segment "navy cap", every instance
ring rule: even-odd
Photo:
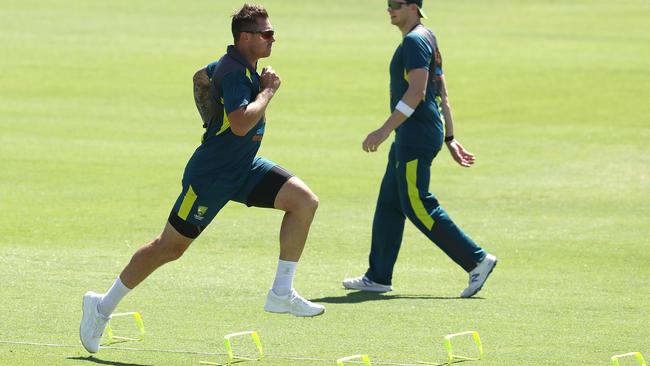
[[[418,12],[420,17],[423,18],[428,19],[426,15],[422,9],[423,4],[423,0],[406,0],[405,2],[408,4],[416,4],[418,7]]]

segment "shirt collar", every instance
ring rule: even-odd
[[[250,73],[257,73],[256,68],[251,65],[243,56],[237,49],[234,45],[229,45],[227,48],[227,55],[228,55],[235,60],[247,68],[252,72]]]

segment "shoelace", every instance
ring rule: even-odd
[[[303,305],[305,305],[311,307],[311,303],[307,300],[302,297],[296,293],[294,293],[293,296],[293,302],[299,302]]]

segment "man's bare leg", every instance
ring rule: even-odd
[[[280,231],[280,256],[275,279],[272,288],[269,292],[265,306],[265,310],[270,312],[289,313],[298,316],[314,316],[322,314],[326,309],[321,305],[315,304],[303,298],[293,289],[293,280],[297,263],[301,256],[309,231],[310,226],[319,203],[317,196],[312,192],[306,184],[296,177],[291,177],[282,187],[275,198],[275,208],[285,211]]]
[[[296,177],[291,177],[282,187],[278,193],[275,200],[275,208],[281,210],[285,211],[280,232],[280,260],[297,262],[300,258],[308,236],[309,230],[319,203],[317,196],[312,192],[306,184]]]
[[[130,261],[121,273],[120,278],[126,287],[133,289],[158,268],[164,264],[180,258],[193,241],[194,239],[188,238],[182,235],[167,222],[162,234],[149,243],[140,248],[132,257]]]
[[[83,346],[91,353],[97,352],[103,331],[111,315],[119,303],[129,291],[139,284],[155,270],[166,263],[181,257],[193,240],[178,233],[168,222],[161,235],[142,247],[134,254],[129,262],[107,293],[103,295],[88,291],[83,297],[83,315],[80,327],[80,336]]]

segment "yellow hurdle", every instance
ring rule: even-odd
[[[138,312],[127,312],[125,313],[120,313],[112,314],[111,320],[116,317],[131,316],[133,317],[138,328],[140,332],[140,337],[137,338],[121,336],[117,336],[113,334],[113,330],[111,326],[111,321],[107,324],[106,329],[106,335],[107,341],[106,345],[112,344],[115,339],[123,340],[128,341],[144,341],[145,331],[144,326],[141,314]]]
[[[356,359],[361,359],[366,366],[371,366],[371,364],[368,356],[366,355],[352,355],[354,356],[349,356],[337,359],[336,361],[338,366],[343,366],[345,362]]]
[[[646,363],[641,353],[639,352],[631,352],[623,354],[615,355],[611,357],[612,365],[615,366],[620,366],[619,359],[629,357],[635,357],[637,361],[638,361],[640,366],[646,366]]]
[[[234,360],[243,361],[256,361],[261,360],[264,356],[264,354],[260,338],[256,331],[242,331],[244,332],[231,333],[224,336],[224,342],[226,349],[228,357],[227,365],[230,365]],[[258,358],[253,358],[241,356],[236,355],[233,349],[231,341],[232,338],[246,335],[250,335],[255,345],[258,352]],[[220,365],[224,366],[223,364],[215,362],[201,361],[198,363],[208,365]]]
[[[445,336],[444,341],[444,345],[447,351],[448,357],[448,364],[451,364],[455,360],[480,360],[484,354],[482,344],[480,338],[479,333],[475,331],[466,331]],[[466,335],[472,335],[474,341],[478,349],[479,353],[478,357],[470,357],[459,355],[454,354],[451,340],[456,337]]]

